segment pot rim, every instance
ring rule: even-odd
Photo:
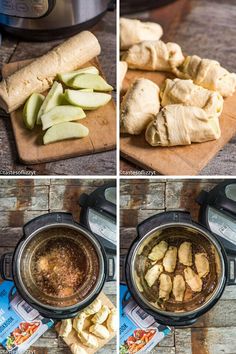
[[[99,294],[105,282],[105,275],[107,270],[106,263],[106,254],[102,244],[98,240],[94,235],[79,224],[75,225],[66,223],[52,223],[52,224],[39,227],[37,230],[33,231],[30,235],[25,238],[23,237],[16,247],[13,258],[13,277],[17,288],[21,294],[24,298],[28,297],[27,301],[37,305],[38,307],[43,309],[62,312],[75,310],[79,307],[87,306],[90,299],[94,298],[94,296]],[[69,228],[77,231],[82,233],[94,246],[98,256],[99,262],[99,275],[97,279],[96,284],[92,291],[88,295],[85,299],[71,306],[59,307],[54,306],[42,303],[31,295],[28,290],[25,286],[21,276],[20,268],[21,258],[22,254],[30,240],[31,240],[38,234],[42,231],[49,229],[56,228],[60,228],[62,227]]]
[[[221,296],[224,290],[226,283],[227,266],[226,257],[225,251],[223,245],[205,228],[198,224],[194,222],[190,223],[184,222],[168,222],[164,224],[155,227],[140,239],[136,238],[131,246],[129,250],[125,267],[126,279],[128,279],[127,274],[129,274],[130,282],[135,291],[135,299],[138,299],[139,303],[145,304],[145,308],[150,310],[163,317],[171,317],[175,320],[182,320],[186,317],[191,317],[195,316],[199,314],[199,316],[209,310],[214,304],[216,299]],[[216,248],[220,257],[221,265],[221,275],[216,288],[207,300],[202,305],[191,311],[181,312],[177,312],[163,311],[154,306],[149,302],[145,298],[138,289],[134,277],[134,264],[138,249],[145,240],[154,233],[159,230],[165,229],[170,227],[184,227],[191,228],[203,234]],[[129,258],[130,267],[127,267],[127,262]],[[129,281],[127,281],[127,284],[129,288]],[[133,293],[133,289],[130,289],[132,294]]]

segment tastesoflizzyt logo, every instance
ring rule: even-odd
[[[32,176],[36,175],[36,171],[22,170],[8,170],[0,169],[0,175],[7,176],[23,176],[21,175],[28,176]]]

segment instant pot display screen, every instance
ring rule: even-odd
[[[134,280],[137,289],[144,301],[163,311],[176,312],[184,312],[193,311],[206,302],[212,295],[216,289],[221,271],[221,264],[219,256],[215,246],[202,235],[187,228],[170,227],[148,237],[140,246],[134,260]]]
[[[29,244],[22,255],[21,270],[22,278],[24,285],[29,293],[40,302],[60,307],[71,306],[81,301],[87,297],[96,285],[99,272],[99,261],[97,253],[92,243],[84,236],[75,230],[64,228],[54,228],[40,232],[37,236],[37,244],[34,240]]]
[[[236,245],[236,223],[235,219],[228,215],[223,213],[216,209],[209,206],[208,209],[208,221],[210,229],[212,232],[224,238],[230,242],[232,242]]]

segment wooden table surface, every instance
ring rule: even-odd
[[[75,220],[79,221],[80,209],[78,203],[78,199],[81,193],[91,193],[95,188],[104,184],[105,180],[85,180],[43,179],[0,179],[0,257],[3,253],[13,251],[22,234],[22,227],[24,223],[39,215],[54,211],[68,211],[72,213]],[[28,353],[33,354],[67,354],[71,353],[69,349],[62,339],[60,339],[53,328],[44,334],[34,345]],[[116,306],[116,282],[110,282],[105,284],[103,291]],[[102,349],[97,353],[104,354],[116,353],[116,340],[114,338]],[[4,350],[0,346],[0,353],[8,353]]]
[[[163,40],[168,41],[177,42],[182,48],[184,53],[195,54],[204,57],[217,60],[230,71],[236,72],[236,44],[235,40],[236,34],[236,2],[233,0],[179,0],[174,3],[159,9],[149,12],[132,15],[141,19],[148,19],[156,21],[162,25],[164,30]],[[234,137],[199,174],[204,175],[236,175],[236,148],[235,150],[236,137]],[[121,174],[126,175],[147,175],[146,172],[122,158],[120,165]]]
[[[125,256],[130,245],[136,234],[136,227],[138,223],[155,214],[168,209],[185,209],[190,211],[193,219],[197,222],[199,207],[194,201],[197,196],[202,189],[208,191],[221,180],[169,180],[164,179],[154,180],[140,179],[134,180],[122,179],[120,189],[120,222],[121,226],[120,233],[120,251],[122,256]],[[192,327],[175,330],[162,341],[151,353],[165,354],[236,354],[236,286],[227,286],[222,297],[214,308],[201,317]]]
[[[31,172],[35,175],[116,175],[116,151],[111,151],[59,161],[34,165],[24,165],[19,162],[15,142],[9,117],[2,111],[0,111],[0,174],[5,175],[12,171],[22,171],[20,175],[26,175]],[[102,50],[100,57],[101,65],[109,83],[116,88],[116,12],[108,12],[98,24],[90,30],[98,37]],[[10,35],[3,33],[3,39],[0,48],[0,70],[4,63],[27,59],[41,55],[45,53],[61,41],[41,42],[26,42],[18,39]]]

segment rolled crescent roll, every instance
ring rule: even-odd
[[[123,81],[126,75],[128,67],[127,63],[123,61],[120,61],[119,64],[120,73],[119,78],[119,89],[121,92],[122,88]]]
[[[140,20],[134,19],[121,18],[120,21],[120,46],[121,50],[125,50],[134,45],[146,40],[159,40],[163,34],[163,30],[161,26],[159,24],[151,22],[141,22]]]
[[[99,43],[95,36],[90,31],[84,31],[72,37],[56,47],[44,55],[36,59],[29,64],[0,82],[0,105],[6,112],[11,112],[21,106],[30,95],[35,92],[40,93],[45,91],[52,85],[53,81],[58,73],[73,71],[81,66],[99,54],[101,50]]]
[[[160,40],[156,41],[145,41],[139,44],[133,46],[123,55],[122,60],[126,61],[129,68],[134,69],[146,70],[151,71],[172,71],[176,67],[180,65],[184,60],[181,48],[178,44],[170,42],[166,44]]]
[[[148,143],[153,146],[166,146],[189,145],[193,142],[204,142],[220,138],[221,133],[219,124],[219,120],[217,116],[210,116],[202,109],[198,107],[185,106],[180,104],[175,105],[170,105],[163,108],[156,117],[156,119],[149,123],[148,128],[147,126],[145,137]]]
[[[172,80],[167,78],[160,92],[161,102],[162,107],[173,104],[182,104],[188,106],[192,106],[199,107],[205,110],[207,114],[219,116],[222,113],[224,100],[220,93],[215,91],[211,91],[200,86],[194,84],[192,80],[186,80],[176,79]]]
[[[147,126],[150,121],[154,119],[155,115],[159,112],[160,107],[159,94],[159,87],[153,82],[147,79],[140,78],[135,81],[131,86],[124,97],[121,106],[121,120],[120,124],[122,133],[127,133],[137,135],[141,133]]]
[[[233,94],[236,88],[236,74],[228,72],[227,70],[221,67],[220,63],[214,60],[202,59],[195,55],[186,57],[182,65],[178,68],[174,68],[174,72],[176,76],[182,79],[192,79],[194,83],[203,87],[210,90],[217,91],[224,97],[229,96]]]

